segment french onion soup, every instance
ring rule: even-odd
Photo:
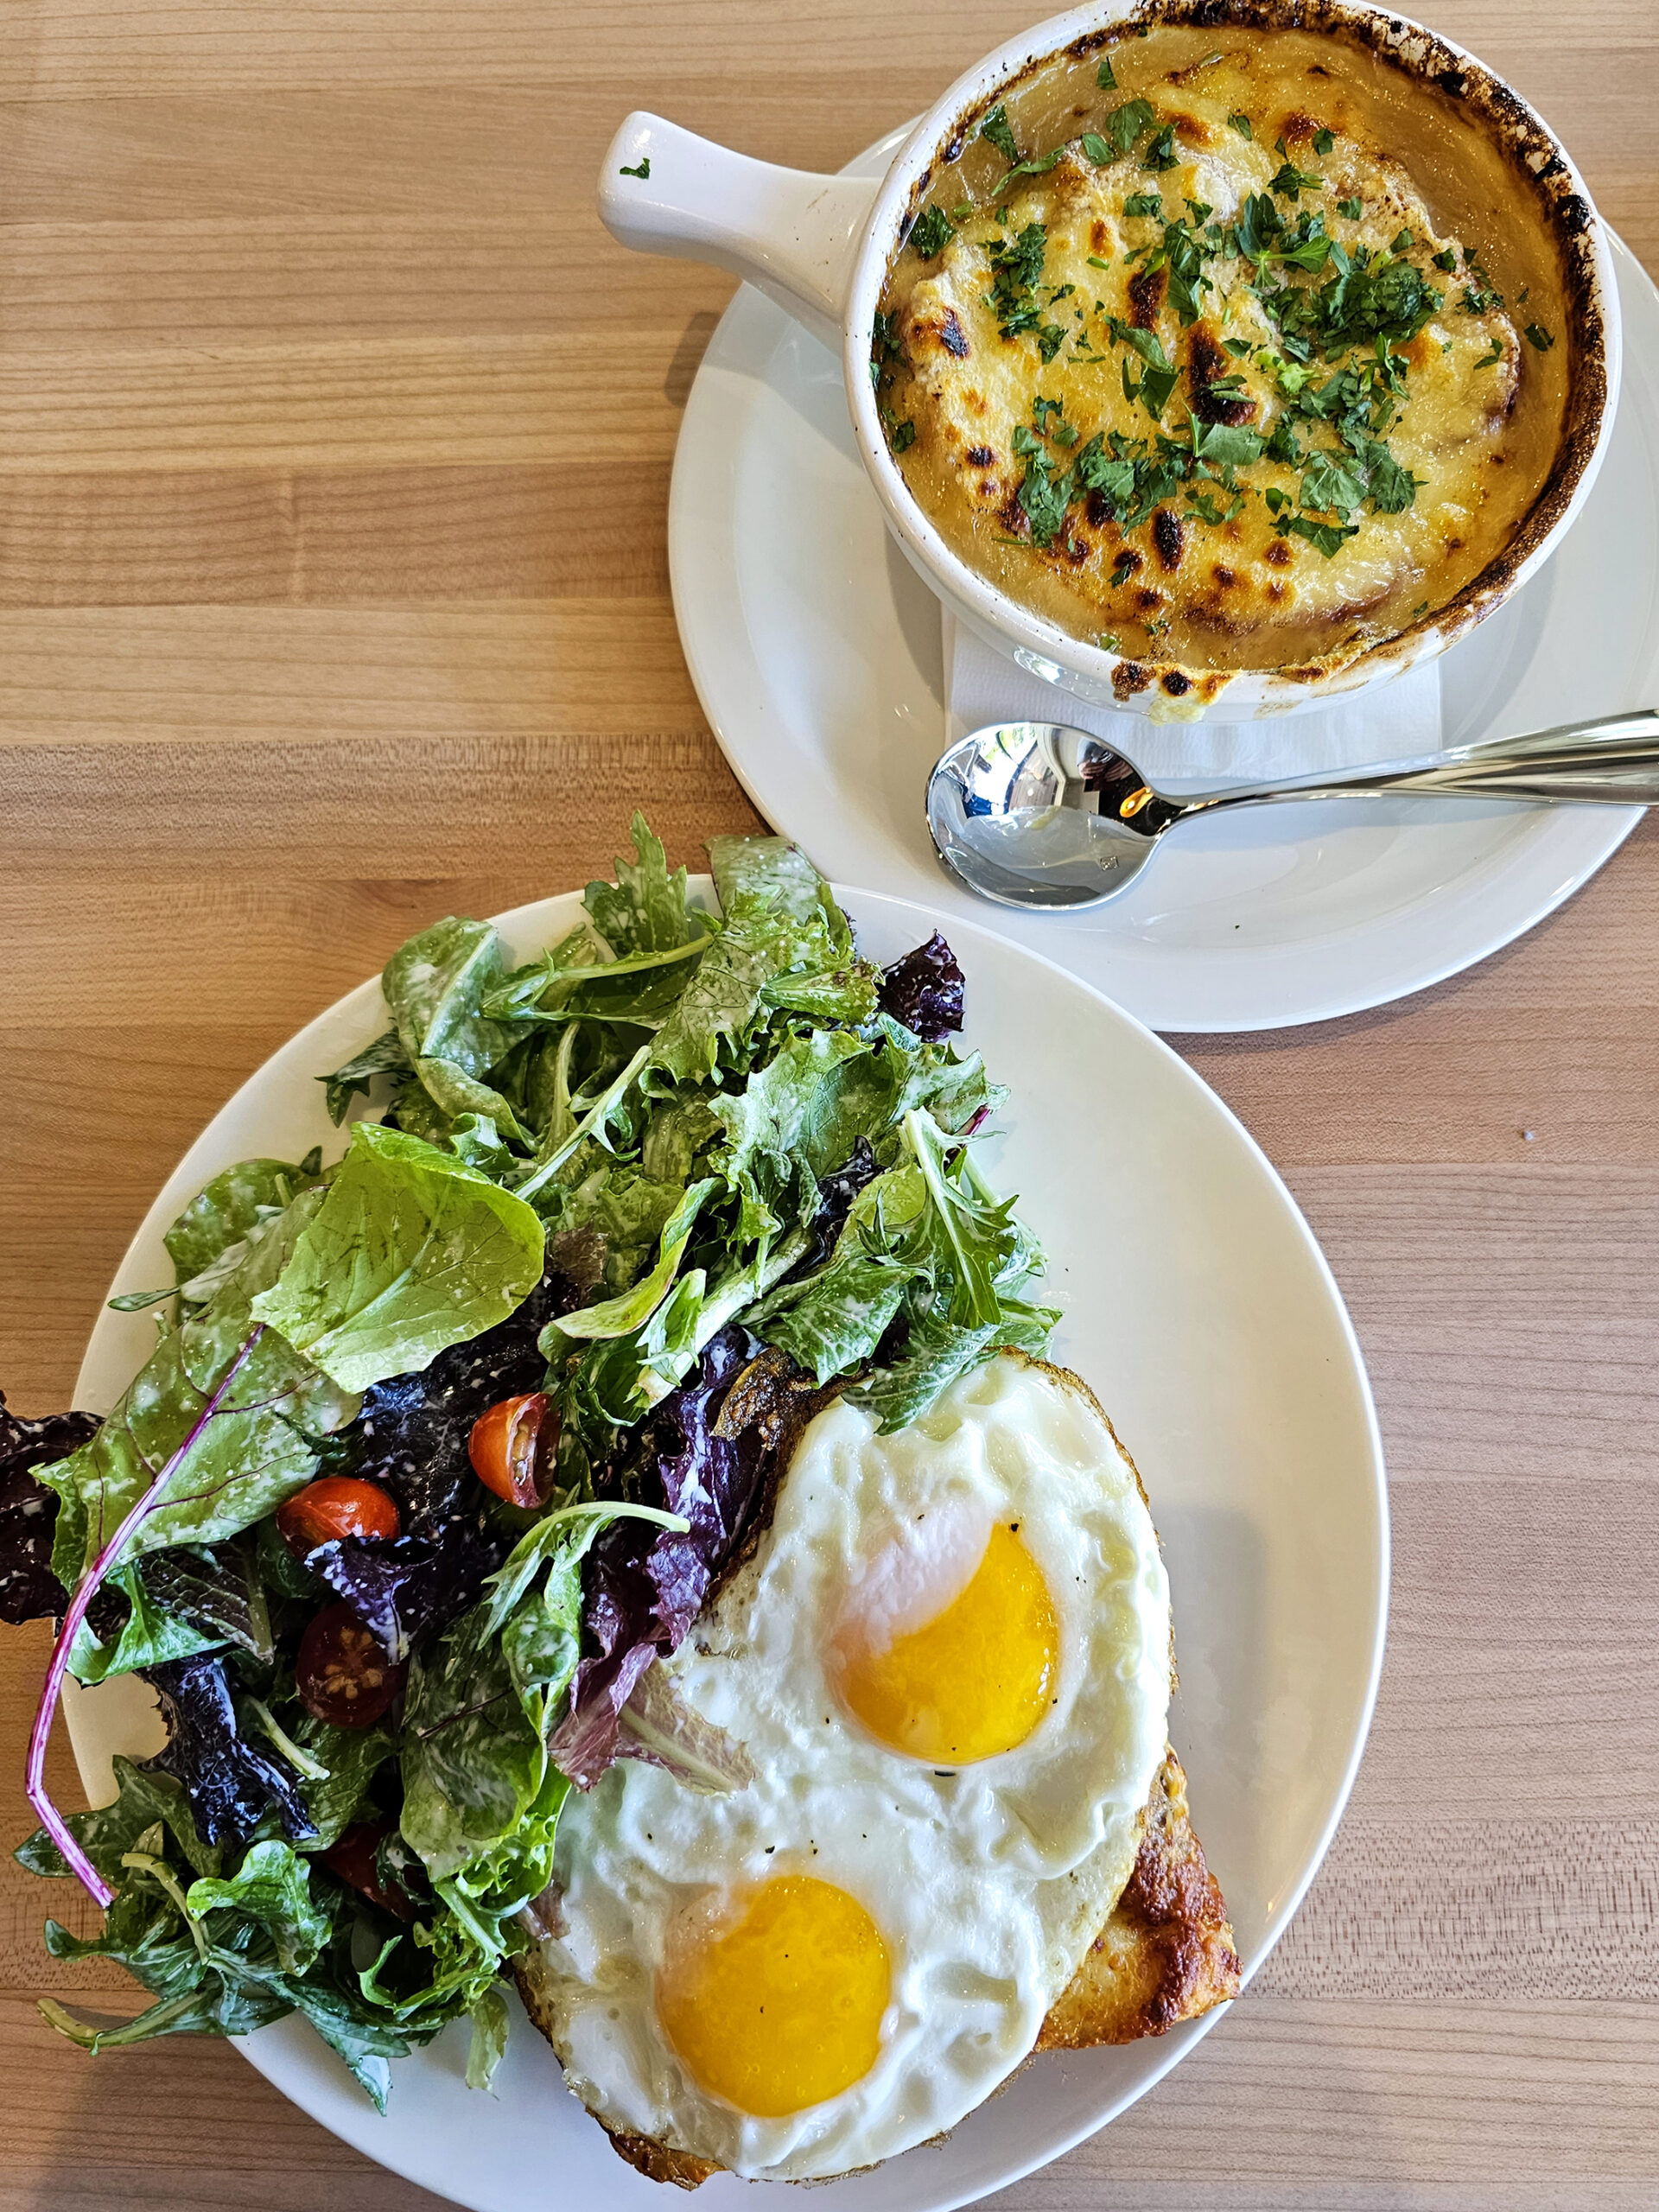
[[[1344,33],[1157,22],[1081,39],[966,115],[923,182],[875,318],[871,371],[884,429],[912,494],[957,556],[1027,609],[1126,658],[1203,671],[1330,671],[1435,616],[1498,562],[1549,482],[1568,413],[1573,346],[1560,246],[1529,199],[1521,154],[1464,111],[1456,92]]]

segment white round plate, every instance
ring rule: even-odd
[[[1380,1444],[1363,1362],[1338,1292],[1313,1236],[1271,1165],[1224,1105],[1168,1047],[1064,969],[954,919],[950,932],[968,979],[968,1041],[1014,1089],[987,1163],[1050,1251],[1049,1296],[1066,1312],[1055,1353],[1092,1382],[1141,1469],[1169,1562],[1181,1671],[1171,1732],[1190,1776],[1194,1820],[1229,1905],[1247,1975],[1279,1936],[1320,1861],[1345,1802],[1368,1726],[1383,1647],[1389,1530]],[[465,2089],[465,2027],[394,2066],[390,2114],[381,2120],[309,2028],[290,2018],[242,2044],[249,2059],[296,2103],[373,2159],[480,2212],[608,2212],[665,2205],[662,2190],[624,2166],[563,2085],[556,2061],[519,2016],[493,2101]],[[974,2201],[1060,2154],[1132,2103],[1194,2045],[1211,2018],[1132,2046],[1040,2058],[946,2140],[815,2192],[812,2204],[864,2212],[938,2212]],[[111,1294],[167,1279],[162,1232],[210,1175],[242,1157],[338,1150],[316,1079],[385,1026],[378,982],[367,982],[310,1024],[251,1078],[199,1138],[156,1201],[123,1262]],[[130,1680],[76,1695],[68,1719],[82,1777],[95,1802],[111,1796],[110,1753],[159,1747],[148,1694]],[[104,1312],[77,1380],[76,1404],[106,1410],[145,1357],[154,1333],[145,1315]],[[930,933],[936,912],[864,892],[843,891],[867,951],[889,962]],[[498,918],[513,957],[528,959],[580,915],[575,893]],[[748,2185],[722,2175],[698,2194],[708,2212],[756,2202]]]
[[[733,769],[766,820],[803,844],[826,873],[925,900],[950,916],[988,912],[939,868],[923,820],[925,780],[945,739],[939,605],[888,537],[851,436],[839,360],[760,294],[746,286],[721,319],[693,385],[677,450],[669,522],[671,574],[680,636],[702,705]],[[1281,807],[1192,824],[1123,898],[1081,917],[1000,912],[997,930],[1059,962],[1160,1031],[1232,1032],[1283,1027],[1347,1014],[1419,990],[1483,959],[1548,915],[1608,859],[1638,819],[1638,810],[1399,800]],[[1659,702],[1659,293],[1625,247],[1613,239],[1626,337],[1623,393],[1611,448],[1582,516],[1540,575],[1442,661],[1445,741],[1450,746]],[[881,175],[903,130],[849,164],[849,174]]]

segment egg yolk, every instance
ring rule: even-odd
[[[868,1643],[842,1648],[840,1677],[841,1692],[852,1712],[879,1740],[900,1751],[935,1765],[965,1764],[993,1757],[1025,1741],[1049,1707],[1058,1662],[1058,1631],[1053,1603],[1037,1563],[1011,1527],[994,1523],[981,1564],[958,1595],[931,1620],[878,1648]]]
[[[738,1917],[696,1910],[671,1942],[656,1989],[658,2018],[668,2040],[701,2087],[749,2114],[766,2118],[787,2115],[831,2098],[861,2078],[875,2061],[890,1990],[889,1957],[880,1932],[863,1906],[838,1887],[806,1875],[777,1876],[747,1896]]]

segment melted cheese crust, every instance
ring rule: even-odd
[[[1411,134],[1392,130],[1374,63],[1303,33],[1260,33],[1216,51],[1215,34],[1166,29],[1111,49],[1116,88],[1095,88],[1096,55],[1053,62],[1007,103],[1022,153],[1068,146],[1056,167],[1020,182],[990,211],[1007,162],[979,139],[936,179],[928,200],[954,219],[957,235],[928,260],[907,245],[894,260],[883,303],[901,353],[879,392],[888,425],[914,424],[894,445],[910,490],[959,556],[1022,604],[1070,632],[1135,655],[1213,670],[1341,664],[1453,598],[1503,548],[1538,493],[1561,433],[1568,348],[1529,346],[1516,326],[1537,316],[1553,338],[1563,335],[1548,264],[1509,264],[1499,289],[1527,299],[1513,316],[1465,271],[1465,249],[1496,270],[1503,251],[1474,226],[1447,226],[1393,146]],[[1325,187],[1273,201],[1286,223],[1314,210],[1341,247],[1386,252],[1408,230],[1408,257],[1443,296],[1439,309],[1408,343],[1395,343],[1407,382],[1383,434],[1395,460],[1420,480],[1414,503],[1398,514],[1356,510],[1359,530],[1333,556],[1274,524],[1294,509],[1304,467],[1264,457],[1236,471],[1246,497],[1228,520],[1207,522],[1188,503],[1189,488],[1224,511],[1231,494],[1211,482],[1184,486],[1135,528],[1122,531],[1103,496],[1078,494],[1051,545],[1034,544],[1019,494],[1027,466],[1014,441],[1039,399],[1058,401],[1081,447],[1095,435],[1189,439],[1189,414],[1271,435],[1288,410],[1305,449],[1337,448],[1335,427],[1296,416],[1279,380],[1283,337],[1257,296],[1250,262],[1207,253],[1198,319],[1184,326],[1168,299],[1166,276],[1126,259],[1201,203],[1212,224],[1233,225],[1249,194],[1266,195],[1285,156]],[[1033,223],[1047,232],[1038,299],[1065,340],[1046,363],[1034,330],[1000,335],[992,251]],[[1079,143],[1132,95],[1145,99],[1174,134],[1175,168],[1149,172],[1144,134],[1128,156],[1100,165]],[[1109,330],[1109,318],[1154,333],[1182,375],[1159,423],[1124,391],[1122,368],[1143,365]],[[1370,347],[1311,362],[1316,388]],[[1158,194],[1163,215],[1126,214],[1128,196]],[[1272,486],[1292,502],[1276,512],[1262,495]],[[1434,255],[1456,255],[1450,274],[1433,265]],[[1328,283],[1331,268],[1292,282]],[[1249,116],[1248,137],[1228,119]]]

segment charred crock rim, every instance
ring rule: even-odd
[[[1062,58],[1084,58],[1150,29],[1173,26],[1216,30],[1297,30],[1319,35],[1374,55],[1410,81],[1417,96],[1445,103],[1479,125],[1508,160],[1521,204],[1532,206],[1559,258],[1569,358],[1569,386],[1561,434],[1550,470],[1507,544],[1450,601],[1375,644],[1293,665],[1251,670],[1217,669],[1145,659],[1116,663],[1113,687],[1123,699],[1156,686],[1173,698],[1208,705],[1241,676],[1277,680],[1290,689],[1325,683],[1333,675],[1393,658],[1414,663],[1431,638],[1440,649],[1466,632],[1509,595],[1519,575],[1560,524],[1597,451],[1608,406],[1607,335],[1596,260],[1597,216],[1551,133],[1521,97],[1483,65],[1407,18],[1333,0],[1142,0],[1107,23],[1029,60],[969,105],[938,137],[937,158],[956,160],[982,117],[1011,91]],[[931,187],[934,156],[914,180],[898,238],[901,244]]]

